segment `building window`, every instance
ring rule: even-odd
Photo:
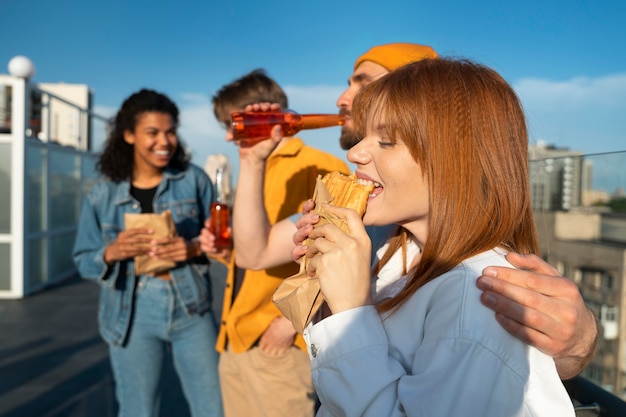
[[[11,133],[12,108],[12,86],[4,85],[0,85],[0,133]]]
[[[576,284],[581,284],[582,280],[582,272],[579,268],[575,268],[574,271],[573,275],[573,279]]]
[[[613,288],[613,276],[609,273],[605,271],[605,272],[601,273],[601,279],[600,277],[601,283],[601,288],[605,290],[612,290]]]
[[[610,273],[604,270],[592,269],[587,269],[583,268],[581,271],[582,279],[582,283],[586,286],[597,290],[602,289],[612,289],[613,285],[613,279]]]
[[[11,197],[12,189],[12,150],[13,144],[9,143],[0,143],[0,196],[3,196],[0,199],[0,234],[11,234],[11,211],[12,201]]]
[[[32,88],[30,96],[30,117],[28,122],[28,126],[27,135],[34,138],[38,138],[41,131],[42,120],[42,101],[41,92]]]
[[[596,384],[597,385],[602,385],[602,372],[601,368],[593,364],[588,365],[583,372],[583,375],[592,382]]]
[[[602,306],[601,319],[601,321],[616,321],[617,319],[617,312],[618,310],[616,306],[608,306],[604,305],[606,306]]]
[[[604,339],[609,340],[614,340],[618,337],[619,333],[618,320],[618,313],[619,311],[617,306],[603,305],[601,308],[600,323],[603,329],[603,335]]]

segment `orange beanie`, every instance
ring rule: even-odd
[[[428,58],[436,58],[439,56],[432,47],[428,46],[409,43],[391,43],[373,47],[357,59],[354,65],[354,70],[364,61],[371,61],[380,65],[391,71],[410,63],[419,61]]]

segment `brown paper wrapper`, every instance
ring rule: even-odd
[[[273,295],[273,302],[285,317],[290,320],[296,330],[301,334],[322,305],[324,301],[317,278],[311,278],[307,276],[306,271],[310,259],[305,257],[301,264],[299,273],[283,280]],[[344,220],[321,209],[321,203],[331,203],[333,199],[325,184],[318,176],[313,199],[317,205],[313,211],[321,216],[318,225],[333,223],[346,232],[350,231]],[[308,238],[303,244],[308,244]]]
[[[175,237],[177,232],[169,209],[159,214],[153,213],[125,213],[124,217],[125,229],[148,228],[154,230],[154,237]],[[134,257],[135,271],[136,275],[162,272],[173,268],[177,262],[152,258],[148,255],[140,255]],[[146,248],[150,247],[147,244]]]

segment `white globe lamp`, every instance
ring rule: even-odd
[[[8,70],[11,75],[22,78],[27,79],[31,78],[35,72],[35,68],[33,63],[28,57],[19,55],[14,57],[9,61],[8,66]]]

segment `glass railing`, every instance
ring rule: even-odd
[[[57,84],[33,84],[0,75],[0,192],[1,196],[11,196],[0,200],[0,286],[6,297],[27,295],[74,275],[75,267],[69,249],[73,244],[83,198],[93,185],[97,174],[95,167],[97,155],[91,151],[94,143],[102,143],[109,127],[109,120],[89,110],[92,97],[87,85]],[[10,156],[23,153],[23,157],[14,158]],[[18,238],[15,231],[24,232]],[[15,97],[16,93],[25,97]]]
[[[535,156],[531,155],[529,166],[531,187],[534,209],[539,210],[570,210],[583,208],[588,209],[592,208],[626,212],[626,151],[619,151],[608,153],[584,155],[574,152],[545,148],[542,152]]]
[[[576,282],[587,305],[595,314],[599,324],[599,343],[597,352],[592,361],[579,377],[565,384],[577,404],[579,416],[626,416],[626,327],[623,318],[626,304],[626,151],[586,155],[561,149],[545,147],[531,152],[529,162],[531,191],[542,256],[563,274]]]
[[[601,388],[597,385],[582,376],[580,376],[565,382],[564,384],[574,404],[577,417],[621,417],[626,416],[626,402],[615,395]]]
[[[30,292],[75,274],[75,267],[68,249],[73,246],[82,201],[93,185],[97,174],[95,167],[97,155],[91,151],[93,141],[103,138],[108,128],[108,119],[101,116],[45,90],[31,85],[30,100],[30,114],[25,134],[25,237],[25,252],[30,257],[25,264],[25,289]],[[75,86],[81,90],[76,98],[89,102],[87,86]]]

